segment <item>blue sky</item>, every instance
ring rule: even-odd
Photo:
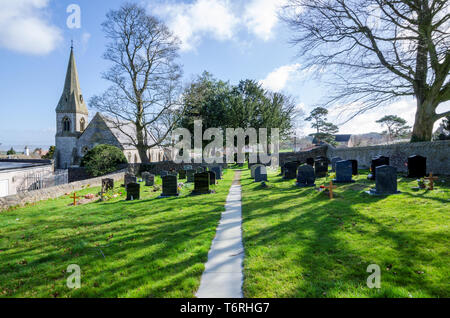
[[[101,58],[106,44],[100,25],[108,10],[118,8],[123,0],[0,0],[0,142],[4,145],[50,145],[54,143],[55,123],[55,108],[62,92],[69,53],[71,39],[73,39],[82,92],[88,101],[93,95],[102,93],[109,84],[101,79],[101,73],[107,69],[109,64]],[[277,11],[283,0],[200,0],[182,1],[160,0],[136,1],[147,7],[148,12],[161,18],[183,42],[179,60],[184,67],[184,80],[188,81],[205,70],[212,73],[218,78],[235,83],[246,78],[258,80],[269,89],[286,92],[294,96],[299,106],[307,113],[327,92],[327,88],[310,79],[300,69],[302,61],[295,58],[297,50],[288,43],[290,33],[278,18]],[[374,121],[389,113],[400,115],[412,123],[414,114],[414,100],[405,100],[361,116],[341,127],[341,133],[359,133],[382,130]],[[81,9],[81,29],[68,29],[66,21],[70,14],[65,12],[70,4],[77,4]],[[299,133],[309,133],[308,124],[298,121]],[[333,112],[329,119],[335,119]],[[95,110],[90,109],[92,117]]]

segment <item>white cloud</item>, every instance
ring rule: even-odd
[[[279,20],[278,15],[278,11],[281,9],[282,5],[286,3],[286,0],[252,0],[245,8],[244,18],[244,22],[250,32],[257,36],[265,41],[272,39],[274,35],[274,29],[277,24]]]
[[[294,64],[282,66],[276,69],[267,75],[267,77],[259,82],[264,88],[277,92],[281,91],[287,86],[288,82],[294,79],[298,79],[299,75],[301,75],[300,69],[302,64]]]
[[[233,13],[231,7],[230,1],[226,0],[195,0],[192,4],[180,3],[167,3],[163,5],[150,5],[150,10],[166,20],[170,29],[177,35],[182,42],[181,50],[186,51],[193,50],[200,43],[202,36],[208,35],[218,40],[227,40],[232,39],[239,21]]]
[[[0,46],[12,50],[25,53],[40,55],[47,54],[55,49],[59,41],[62,39],[61,30],[50,23],[45,15],[45,10],[48,6],[49,0],[2,0],[1,4],[0,19]]]

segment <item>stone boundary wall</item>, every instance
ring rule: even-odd
[[[280,167],[284,165],[285,162],[294,161],[299,161],[305,163],[307,158],[315,158],[321,156],[326,156],[327,154],[327,146],[321,146],[308,151],[298,152],[279,153],[279,163]]]
[[[70,183],[58,186],[27,192],[22,193],[0,198],[0,211],[5,210],[11,207],[22,206],[28,203],[33,203],[38,202],[43,200],[54,199],[62,196],[68,193],[80,190],[84,186],[90,185],[90,187],[99,186],[101,185],[101,180],[104,178],[112,178],[116,181],[120,181],[123,182],[125,171],[122,171],[111,174],[104,176]]]
[[[137,175],[144,171],[150,172],[150,173],[155,175],[159,175],[162,170],[171,171],[169,170],[173,169],[177,171],[188,165],[192,166],[194,168],[206,165],[209,165],[205,163],[200,164],[198,163],[186,163],[178,164],[172,161],[165,161],[161,162],[144,164],[140,163],[134,164],[128,164],[128,171]],[[228,167],[226,163],[222,164],[217,164],[224,168]]]
[[[372,158],[381,155],[386,156],[390,158],[390,164],[398,169],[398,171],[405,172],[407,171],[406,163],[409,156],[416,155],[420,155],[427,158],[427,173],[431,173],[438,175],[450,175],[450,140],[444,141],[423,142],[415,143],[401,143],[389,145],[384,145],[364,147],[344,148],[334,148],[328,145],[327,158],[338,157],[347,160],[353,159],[358,160],[359,167],[367,170],[370,166]]]

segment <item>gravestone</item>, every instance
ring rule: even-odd
[[[140,184],[138,183],[128,183],[128,184],[126,187],[127,195],[126,199],[127,201],[138,200],[140,199]]]
[[[145,186],[154,186],[155,182],[155,175],[148,173],[143,173],[142,176],[145,183]]]
[[[178,196],[178,186],[177,177],[172,175],[167,175],[162,178],[162,192],[161,196],[163,197]]]
[[[352,164],[352,175],[358,175],[358,161],[356,160],[349,160]]]
[[[173,176],[178,177],[178,175],[177,171],[169,171],[168,175],[169,175]]]
[[[210,181],[210,185],[215,185],[216,183],[216,174],[212,171],[207,171],[208,175],[209,173]]]
[[[287,180],[295,179],[297,175],[297,169],[299,165],[299,163],[295,161],[293,162],[287,162],[285,165],[284,176],[283,178]]]
[[[338,161],[342,161],[342,158],[338,157],[334,157],[331,159],[332,171],[335,172],[336,170],[336,164]]]
[[[189,183],[194,182],[194,176],[196,172],[195,170],[188,170],[186,171],[187,181]]]
[[[214,172],[217,180],[221,180],[222,178],[222,172],[220,166],[215,166],[211,168],[211,171]]]
[[[210,192],[209,185],[210,187],[210,176],[208,172],[202,172],[200,173],[196,173],[194,176],[194,187],[193,194],[209,194]]]
[[[114,179],[108,178],[104,178],[106,179],[102,179],[102,190],[101,188],[102,193],[105,193],[109,191],[114,189]]]
[[[383,165],[376,167],[376,187],[367,192],[370,194],[375,195],[388,195],[400,193],[397,189],[397,169],[394,167],[386,165]]]
[[[334,183],[350,183],[355,182],[352,178],[352,171],[353,173],[352,166],[352,162],[349,160],[342,160],[344,161],[340,161],[336,162],[336,179],[333,180]]]
[[[298,168],[297,180],[296,185],[300,187],[314,187],[315,185],[315,173],[314,168],[310,165],[303,165]]]
[[[427,158],[422,156],[416,155],[408,157],[408,178],[422,178],[426,176],[426,166]]]
[[[162,178],[168,175],[169,174],[168,171],[164,170],[163,169],[160,173],[160,177]]]
[[[252,164],[251,171],[251,178],[254,179],[255,177],[255,171],[257,167],[263,166],[265,165],[259,164],[254,164],[253,166]]]
[[[257,182],[268,181],[267,178],[267,168],[263,165],[261,165],[256,167],[254,177],[254,181]]]
[[[205,171],[203,167],[197,167],[196,169],[196,173],[201,173]]]
[[[281,169],[280,175],[283,176],[284,176],[285,168],[285,164],[284,164],[280,167]]]
[[[306,161],[307,164],[311,166],[314,166],[314,162],[315,162],[314,158],[307,158]]]
[[[126,173],[124,177],[124,185],[126,188],[128,184],[131,183],[137,183],[137,179],[135,175],[130,173]]]
[[[186,170],[181,169],[181,170],[178,171],[179,179],[182,180],[186,179]]]
[[[315,176],[318,178],[326,177],[328,170],[328,160],[327,158],[319,157],[315,160],[314,168],[315,172]]]
[[[381,156],[380,156],[372,159],[371,166],[371,171],[368,176],[367,178],[372,180],[376,180],[376,167],[385,165],[389,165],[389,157]]]

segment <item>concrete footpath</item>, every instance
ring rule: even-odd
[[[215,237],[208,255],[208,260],[205,266],[205,270],[202,276],[200,286],[196,296],[199,298],[242,298],[243,269],[244,251],[242,241],[242,222],[241,199],[240,171],[236,171],[233,182],[229,193],[221,220],[217,228]]]

